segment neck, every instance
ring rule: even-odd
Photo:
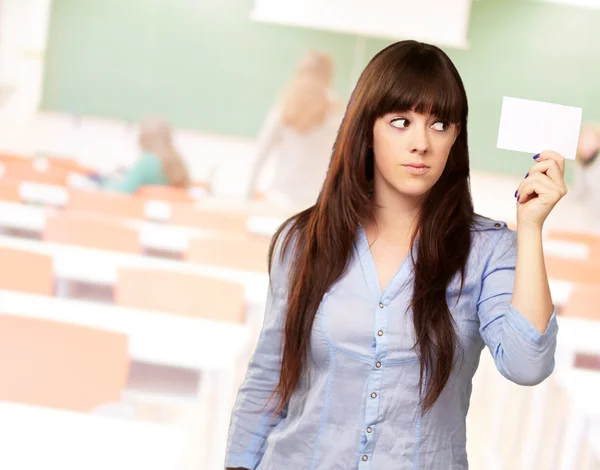
[[[374,216],[376,227],[372,227],[377,231],[378,236],[388,239],[401,240],[405,240],[410,237],[418,221],[419,213],[422,203],[422,198],[418,197],[413,198],[401,196],[394,190],[386,191],[387,188],[379,191],[375,191],[374,198],[375,205]]]

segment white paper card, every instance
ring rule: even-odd
[[[553,150],[568,159],[575,159],[581,125],[582,109],[580,108],[504,96],[503,100],[497,144],[497,148],[536,154],[544,150]]]

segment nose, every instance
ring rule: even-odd
[[[427,153],[430,147],[429,135],[427,126],[413,125],[411,131],[412,129],[412,138],[410,147],[411,153],[421,155],[423,155]]]

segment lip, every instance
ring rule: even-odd
[[[430,167],[424,164],[420,163],[411,163],[402,165],[406,170],[408,172],[415,175],[422,175],[426,173],[430,170]]]

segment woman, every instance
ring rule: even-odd
[[[329,55],[310,51],[302,60],[291,82],[286,89],[280,102],[269,114],[258,137],[257,152],[248,187],[248,198],[254,197],[257,190],[257,184],[270,154],[276,153],[276,160],[272,179],[265,192],[265,196],[268,201],[279,205],[306,208],[315,202],[326,174],[329,158],[341,117],[331,91],[333,71],[333,64]]]
[[[172,139],[172,132],[168,123],[161,118],[149,116],[141,121],[139,135],[139,144],[142,152],[140,157],[131,168],[125,171],[121,178],[107,180],[103,185],[105,189],[134,194],[141,186],[150,185],[158,185],[182,188],[188,187],[190,182],[188,172],[180,154],[176,151]]]
[[[599,219],[600,217],[600,125],[596,124],[588,124],[582,128],[576,157],[575,178],[573,189],[574,196],[586,203],[592,210]]]
[[[550,150],[536,156],[532,170],[516,191],[519,234],[510,231],[505,224],[474,215],[469,186],[469,161],[467,145],[467,99],[460,76],[449,58],[437,47],[410,41],[393,44],[374,57],[361,76],[350,101],[334,147],[329,171],[316,205],[291,218],[275,236],[272,247],[271,283],[263,329],[232,415],[226,467],[251,469],[388,470],[467,468],[465,421],[473,378],[484,344],[490,349],[499,372],[517,384],[532,385],[542,381],[553,371],[557,326],[543,260],[542,227],[545,218],[566,191],[563,179],[564,158]]]

